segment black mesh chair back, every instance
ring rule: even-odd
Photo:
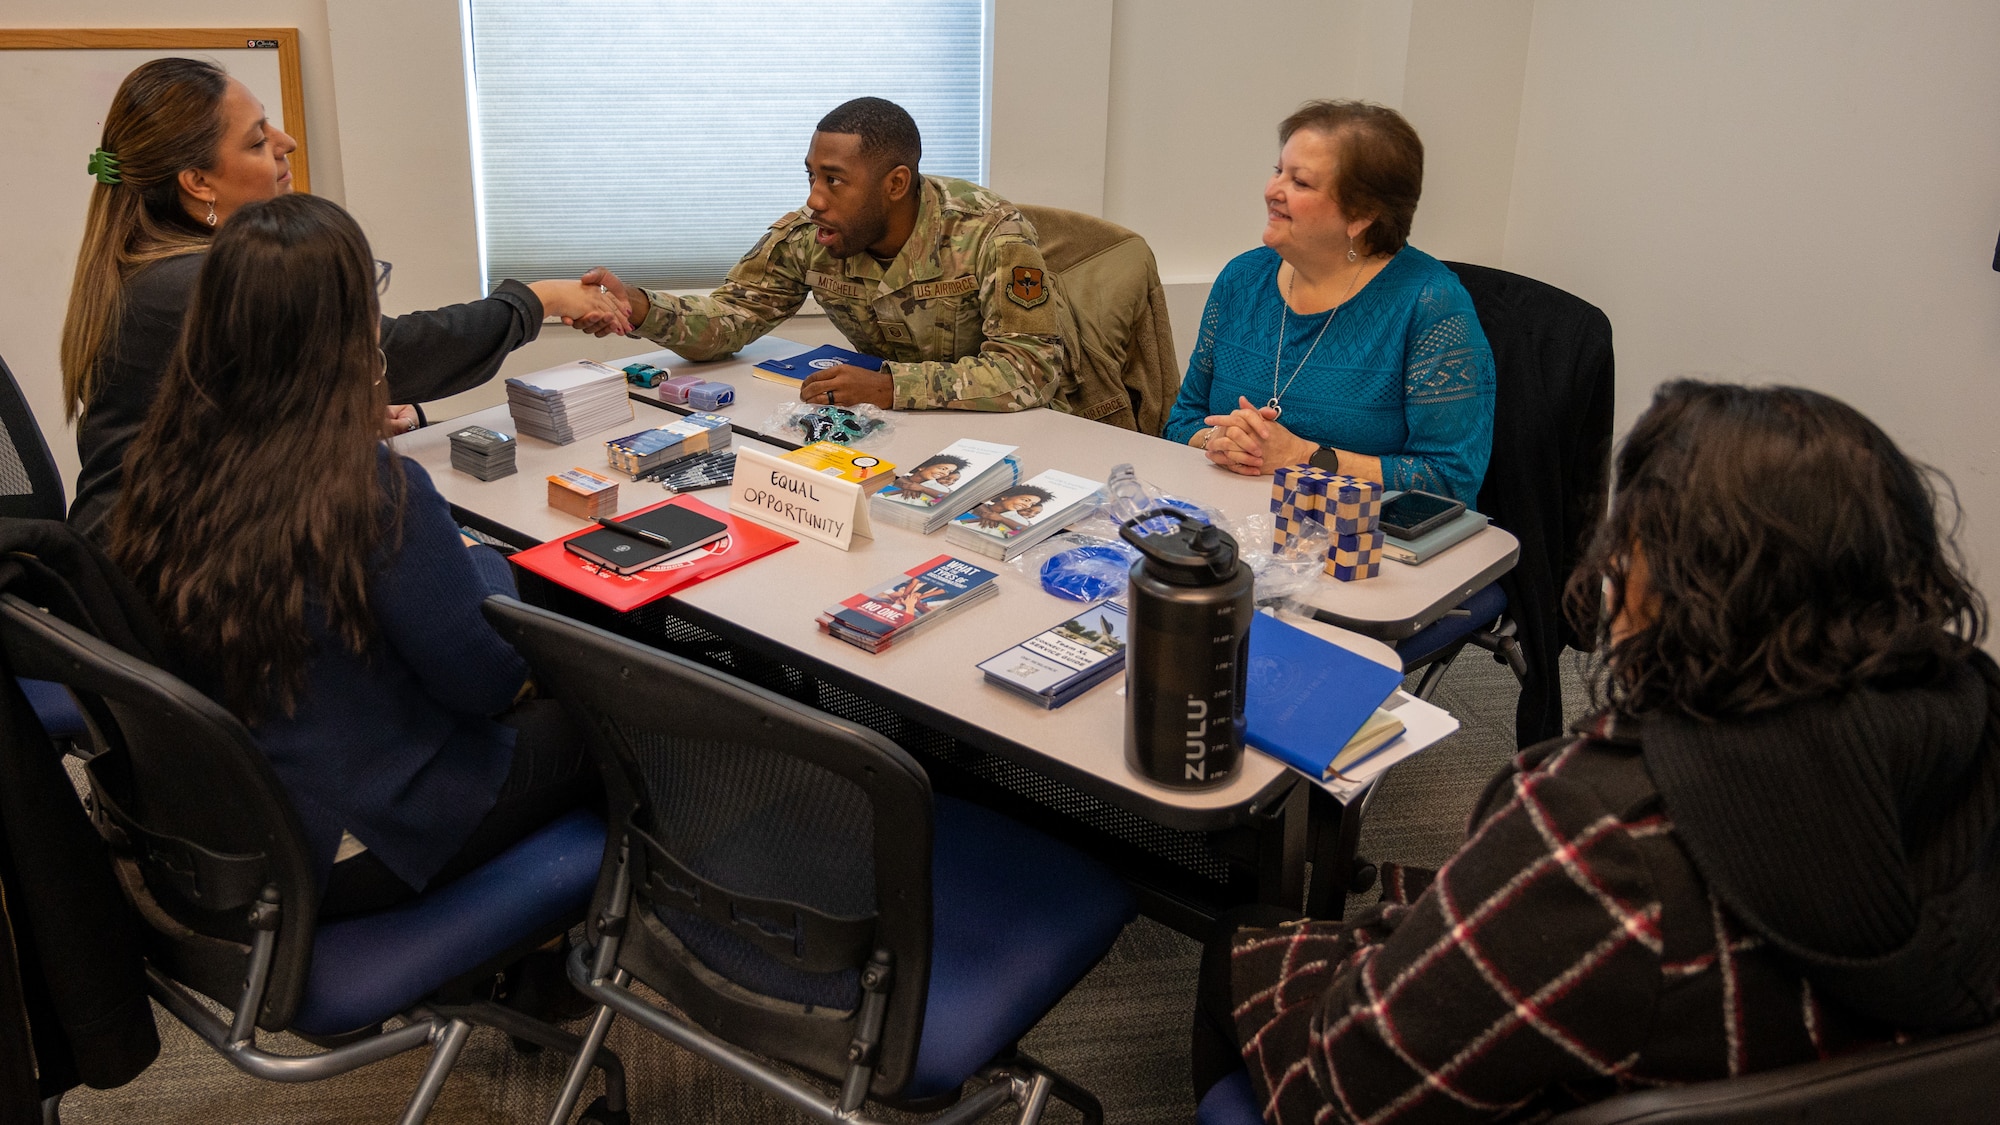
[[[887,964],[894,974],[871,1090],[892,1098],[913,1072],[927,990],[931,936],[931,801],[928,777],[908,755],[881,736],[720,672],[510,599],[495,597],[486,602],[487,617],[532,666],[538,685],[562,701],[579,727],[587,729],[605,776],[613,833],[624,832],[635,905],[624,925],[617,963],[709,1031],[735,1044],[838,1081],[847,1069],[867,970]],[[592,913],[593,941],[610,889],[606,879]]]
[[[1588,649],[1592,639],[1576,637],[1562,614],[1562,590],[1603,513],[1608,493],[1615,388],[1611,325],[1605,313],[1579,298],[1533,278],[1480,266],[1447,261],[1467,289],[1494,354],[1497,393],[1492,451],[1476,507],[1520,541],[1518,565],[1500,580],[1527,664],[1517,716],[1517,741],[1524,746],[1561,733],[1563,721],[1558,659],[1565,645]]]
[[[147,956],[171,975],[230,1008],[240,1000],[251,952],[253,914],[277,924],[275,956],[257,1023],[273,1031],[289,1026],[305,983],[318,902],[297,818],[267,762],[237,718],[184,682],[73,627],[12,594],[0,595],[0,644],[15,675],[64,683],[78,696],[94,726],[99,753],[87,763],[100,825],[133,861],[144,883],[132,895],[153,936]]]
[[[4,426],[6,441],[0,444],[0,517],[62,520],[65,513],[64,489],[53,456],[16,380],[4,360],[0,358],[0,426]]]

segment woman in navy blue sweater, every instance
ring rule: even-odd
[[[525,663],[483,619],[479,606],[489,594],[515,591],[505,561],[488,548],[464,545],[445,503],[422,468],[389,452],[379,441],[387,401],[374,264],[366,240],[341,207],[314,197],[289,195],[243,207],[217,234],[199,273],[183,331],[148,419],[127,458],[128,482],[111,517],[110,550],[153,603],[197,683],[246,721],[296,806],[326,893],[322,912],[329,917],[381,909],[462,874],[592,794],[595,774],[551,701],[513,706],[528,679]]]

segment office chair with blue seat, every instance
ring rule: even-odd
[[[329,1077],[429,1043],[434,1054],[400,1121],[423,1121],[475,1023],[533,1043],[577,1054],[581,1039],[478,996],[496,970],[561,933],[582,916],[603,859],[605,832],[597,817],[580,811],[555,820],[472,873],[391,910],[322,924],[316,917],[318,898],[297,816],[267,761],[235,716],[169,674],[113,647],[12,594],[0,595],[0,649],[10,670],[65,685],[80,698],[97,729],[98,752],[88,762],[93,816],[118,857],[126,892],[147,926],[145,976],[153,997],[239,1069],[255,1077],[291,1083]],[[615,1056],[594,1046],[585,1059],[606,1074],[607,1097],[593,1110],[604,1125],[624,1122],[622,1071]],[[328,1049],[311,1055],[278,1055],[257,1045],[258,1029],[293,1032]],[[400,1015],[404,1025],[384,1031],[383,1024]]]
[[[602,879],[587,927],[593,947],[572,954],[571,979],[602,1008],[585,1043],[601,1042],[615,1015],[625,1016],[824,1122],[868,1121],[868,1099],[964,1123],[1012,1101],[1022,1122],[1035,1122],[1052,1096],[1101,1121],[1097,1099],[1018,1051],[1017,1043],[1103,955],[1136,911],[1129,890],[1098,863],[1042,834],[977,806],[934,795],[917,762],[882,736],[731,676],[516,601],[495,596],[486,614],[588,734],[603,771],[620,857]],[[657,1008],[627,989],[635,981],[662,995],[681,1015]],[[578,1067],[551,1121],[560,1122],[585,1080]],[[838,1088],[834,1094],[780,1070],[779,1063],[805,1070]]]

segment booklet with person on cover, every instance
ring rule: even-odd
[[[1019,463],[1013,456],[1017,447],[962,438],[896,476],[871,501],[871,516],[891,525],[929,534],[970,508],[1020,479]]]
[[[1007,561],[1066,526],[1094,506],[1100,488],[1098,481],[1051,469],[1023,484],[1007,487],[953,520],[947,531],[947,540],[975,552]]]
[[[822,631],[871,652],[880,652],[909,635],[998,592],[997,573],[948,555],[941,555],[824,610],[816,620]]]

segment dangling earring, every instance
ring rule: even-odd
[[[380,385],[385,381],[388,364],[385,350],[378,345],[378,355],[380,358],[381,370],[377,377],[374,381],[374,385]]]
[[[216,212],[214,206],[214,202],[211,200],[207,202],[207,213],[205,217],[206,222],[209,226],[214,227],[218,221]]]
[[[1346,260],[1352,263],[1358,261],[1358,255],[1353,240],[1350,238],[1350,244],[1346,254]]]

